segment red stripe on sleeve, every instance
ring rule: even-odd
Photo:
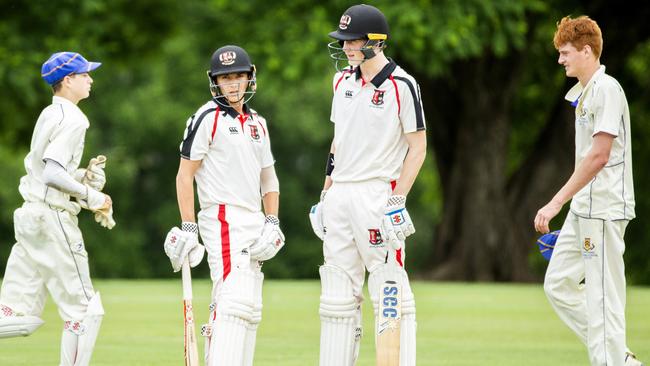
[[[219,208],[218,219],[221,225],[221,239],[222,251],[223,273],[223,280],[225,281],[231,270],[230,240],[229,235],[229,225],[226,219],[225,205],[221,204],[220,203]]]

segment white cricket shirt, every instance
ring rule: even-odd
[[[632,162],[629,109],[624,92],[619,83],[612,77],[605,73],[605,66],[600,66],[584,88],[579,82],[567,93],[565,99],[577,103],[575,114],[576,145],[575,160],[576,168],[593,146],[593,135],[602,132],[615,136],[607,165],[596,175],[597,176],[574,196],[571,203],[571,210],[578,216],[611,220],[629,220],[635,217],[635,204],[632,174]]]
[[[33,133],[29,152],[23,161],[27,174],[21,178],[19,188],[20,193],[26,202],[44,202],[54,208],[66,210],[76,214],[80,211],[80,207],[76,202],[72,202],[69,195],[51,187],[46,186],[43,182],[42,173],[45,166],[44,159],[50,159],[58,162],[72,177],[79,166],[83,152],[86,131],[90,125],[86,116],[74,103],[63,97],[53,96],[52,103],[42,111],[36,123]]]
[[[218,204],[236,205],[255,212],[261,210],[260,174],[262,169],[274,165],[266,120],[251,109],[244,105],[244,114],[240,115],[232,108],[223,106],[211,101],[198,109],[196,113],[188,119],[183,141],[180,146],[182,158],[192,160],[203,160],[195,176],[200,206],[203,209]]]
[[[333,80],[334,93],[330,118],[335,124],[334,144],[335,148],[334,167],[331,177],[334,182],[356,182],[370,179],[397,180],[399,176],[408,148],[405,134],[425,129],[425,121],[418,83],[391,60],[369,83],[363,81],[359,67],[345,70],[336,74]]]

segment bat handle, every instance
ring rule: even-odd
[[[192,300],[192,287],[191,272],[188,258],[185,259],[182,265],[182,275],[183,297],[184,300]]]

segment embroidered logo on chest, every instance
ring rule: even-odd
[[[346,90],[345,93],[345,98],[352,98],[353,96],[353,91],[351,90]]]
[[[260,140],[260,136],[258,127],[255,125],[249,125],[250,131],[250,135],[252,139],[258,141]]]
[[[382,106],[384,103],[384,98],[385,90],[381,90],[375,89],[374,93],[372,97],[371,102],[374,106]]]
[[[229,127],[229,131],[231,135],[236,134],[238,134],[239,133],[237,127]]]

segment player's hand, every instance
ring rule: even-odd
[[[414,226],[409,214],[405,207],[406,197],[402,195],[393,195],[388,200],[384,210],[384,215],[382,219],[382,235],[395,250],[401,249],[404,240],[415,232]]]
[[[205,247],[198,242],[198,228],[195,223],[186,223],[181,226],[186,230],[182,230],[177,227],[173,227],[167,234],[164,244],[164,250],[170,259],[174,272],[179,272],[186,257],[188,259],[191,267],[194,267],[202,261],[205,251]]]
[[[87,193],[85,199],[78,198],[77,200],[81,207],[94,212],[102,209],[106,209],[112,206],[112,202],[111,197],[107,195],[87,185],[86,184]]]
[[[315,234],[320,240],[324,240],[326,229],[323,222],[323,214],[322,210],[323,206],[323,201],[326,194],[328,190],[323,190],[321,193],[320,200],[317,204],[313,205],[310,210],[309,217],[311,224],[313,230]]]
[[[538,210],[537,214],[534,220],[534,224],[536,231],[545,234],[550,231],[549,226],[550,221],[559,213],[563,205],[560,203],[553,200],[549,201],[545,206]]]
[[[267,215],[266,217],[264,226],[260,237],[250,248],[250,255],[252,259],[260,261],[265,261],[274,257],[281,249],[285,243],[285,237],[280,228],[279,223],[279,219],[273,215]]]
[[[88,166],[85,171],[81,183],[89,186],[98,191],[102,191],[104,187],[106,182],[106,178],[104,170],[106,165],[106,156],[100,155],[96,157],[91,159]]]

